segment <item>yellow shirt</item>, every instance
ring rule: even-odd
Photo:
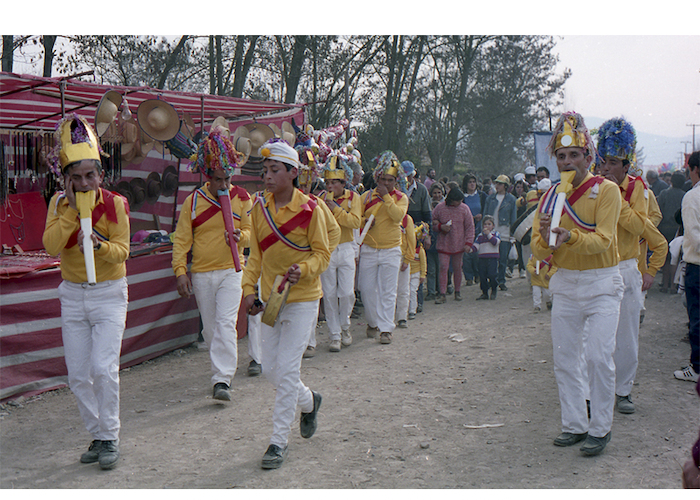
[[[123,197],[107,192],[101,188],[95,209],[100,205],[114,207],[116,222],[111,219],[115,216],[105,212],[93,227],[93,231],[101,242],[101,248],[94,251],[97,282],[120,279],[126,276],[126,267],[125,262],[130,252],[130,225]],[[80,230],[79,212],[70,207],[64,193],[55,193],[49,203],[43,241],[46,252],[53,256],[61,254],[61,275],[64,280],[76,283],[83,283],[87,281],[87,275],[83,253],[80,251],[78,242],[66,248],[72,235]],[[114,203],[110,205],[105,205],[105,196],[111,196]]]
[[[333,213],[323,200],[310,193],[308,196],[317,203],[323,212],[326,220],[326,226],[328,230],[329,249],[331,253],[334,251],[340,242],[341,238],[341,229]]]
[[[553,253],[552,264],[558,268],[573,270],[585,270],[611,267],[620,263],[617,245],[617,228],[622,200],[618,186],[611,181],[603,180],[597,187],[598,194],[592,193],[596,186],[589,188],[573,205],[574,211],[584,222],[595,225],[595,231],[589,231],[579,228],[568,215],[562,215],[560,226],[571,231],[571,239]],[[540,208],[538,208],[533,223],[531,249],[536,259],[543,260],[552,254],[547,242],[542,239],[539,232],[540,222]],[[593,176],[589,172],[582,182],[586,182]],[[545,197],[540,200],[540,206]]]
[[[420,273],[420,278],[425,278],[427,274],[427,259],[425,250],[421,242],[416,256],[414,252],[414,258],[410,264],[410,274]]]
[[[639,256],[638,268],[642,274],[646,273],[655,276],[658,271],[662,268],[665,262],[668,251],[668,243],[665,238],[650,219],[647,219],[644,230],[641,237],[644,238],[645,244],[640,245],[640,251],[644,251]],[[647,247],[647,242],[652,252],[648,265],[646,256],[647,252]]]
[[[556,273],[557,269],[555,266],[551,266],[549,262],[545,261],[539,261],[539,273],[537,273],[536,264],[536,260],[531,256],[526,265],[526,268],[530,275],[530,282],[532,286],[538,286],[544,288],[549,288],[549,280],[545,276],[550,278]]]
[[[657,227],[661,221],[663,217],[657,200],[652,191],[648,197],[648,217],[651,221],[653,225]],[[648,187],[647,190],[649,192]]]
[[[400,224],[408,209],[408,197],[396,189],[382,197],[376,194],[376,188],[362,194],[362,227],[372,213],[375,217],[374,223],[362,243],[377,249],[394,248],[401,245],[401,233]]]
[[[648,217],[649,196],[649,192],[642,180],[638,179],[634,184],[632,193],[628,203],[626,200],[628,191],[630,187],[631,176],[626,176],[620,186],[620,190],[622,198],[622,203],[620,217],[618,224],[618,250],[621,261],[637,258],[639,254],[639,240]]]
[[[225,227],[223,217],[220,211],[199,226],[193,228],[192,205],[195,197],[195,218],[215,205],[207,201],[205,197],[195,191],[185,199],[175,231],[173,241],[172,267],[176,277],[187,273],[187,253],[192,249],[192,260],[191,273],[235,268],[232,253],[225,236]],[[241,240],[237,243],[241,265],[244,261],[243,249],[248,246],[250,238],[250,229],[251,225],[249,212],[252,205],[250,197],[244,189],[236,186],[230,186],[232,212],[241,219],[234,218],[234,227],[241,230]],[[203,192],[209,197],[218,201],[218,195],[212,195],[209,182],[202,187]]]
[[[357,229],[361,227],[361,217],[362,209],[361,198],[358,194],[345,189],[340,198],[339,206],[335,206],[331,211],[336,221],[340,228],[340,235],[338,244],[353,241],[353,229]],[[326,199],[327,195],[323,197]]]
[[[261,278],[260,298],[264,303],[268,301],[274,280],[277,275],[283,276],[291,265],[298,264],[301,272],[301,279],[290,288],[287,302],[305,302],[321,299],[322,289],[319,276],[327,267],[330,259],[329,238],[325,215],[320,206],[320,199],[312,214],[307,228],[297,227],[286,235],[292,244],[302,247],[309,247],[309,251],[295,249],[280,241],[275,242],[265,250],[260,247],[260,243],[273,232],[265,218],[263,210],[267,209],[275,224],[279,227],[304,210],[309,210],[308,202],[310,198],[299,190],[295,189],[291,201],[277,211],[273,194],[265,191],[262,198],[256,200],[251,211],[251,222],[250,253],[242,279],[243,297],[253,294],[256,283]]]
[[[401,245],[403,261],[402,262],[410,265],[413,261],[415,257],[416,242],[415,229],[412,217],[407,215],[402,219],[401,228],[402,234],[401,236],[402,240]]]
[[[530,209],[533,206],[537,205],[539,199],[539,195],[537,189],[526,192],[525,201],[524,203],[522,197],[516,201],[516,207],[519,208],[526,206],[526,209]]]

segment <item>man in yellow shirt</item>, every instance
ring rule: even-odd
[[[43,243],[49,255],[61,255],[61,272],[63,280],[58,289],[61,311],[62,337],[69,385],[76,398],[80,415],[93,440],[87,452],[82,455],[80,461],[84,463],[99,462],[102,469],[112,469],[119,459],[119,360],[127,313],[128,293],[125,260],[129,257],[130,243],[129,206],[124,198],[100,187],[104,177],[100,159],[101,151],[97,137],[87,121],[73,114],[60,121],[56,132],[59,144],[51,156],[57,160],[53,167],[55,173],[63,178],[65,191],[54,194],[49,203]],[[92,249],[85,249],[78,208],[77,193],[86,193],[95,192],[95,202],[92,212]],[[89,284],[84,252],[94,250],[96,284]]]
[[[394,318],[396,306],[398,277],[402,261],[401,243],[402,239],[401,223],[408,210],[408,197],[396,188],[397,182],[405,178],[405,173],[394,153],[386,150],[376,159],[377,165],[373,173],[377,187],[362,194],[362,228],[373,214],[374,218],[360,249],[359,272],[359,285],[367,323],[367,336],[374,339],[379,334],[381,344],[390,344],[392,340],[392,333],[395,327]]]
[[[231,185],[230,180],[240,156],[226,135],[216,130],[200,142],[193,169],[202,173],[208,180],[203,187],[197,189],[185,199],[174,235],[172,265],[177,281],[178,292],[183,297],[188,297],[194,292],[202,321],[204,339],[209,348],[212,372],[213,399],[227,401],[231,399],[229,389],[237,368],[237,338],[236,323],[241,297],[241,283],[242,271],[236,267],[226,231],[220,196],[229,196],[234,226],[234,239],[237,243],[239,261],[244,262],[243,250],[248,244],[250,233],[250,220],[249,211],[252,206],[250,197],[245,189]],[[187,274],[187,253],[192,250],[191,281]]]
[[[325,216],[319,204],[293,186],[298,172],[299,158],[297,152],[282,139],[271,139],[260,148],[260,155],[263,159],[263,179],[266,190],[258,195],[251,211],[250,253],[242,281],[244,299],[242,306],[253,316],[262,310],[255,305],[255,286],[260,277],[260,301],[268,303],[275,277],[286,275],[291,287],[284,307],[279,314],[273,327],[261,324],[261,337],[263,373],[276,389],[276,395],[273,413],[273,432],[261,465],[266,469],[279,468],[287,455],[289,435],[297,406],[301,408],[300,431],[302,438],[310,438],[316,430],[318,410],[322,399],[320,394],[309,389],[300,379],[301,359],[309,340],[309,333],[318,316],[319,302],[322,295],[320,275],[327,268],[331,255]]]
[[[628,174],[631,163],[635,158],[636,138],[635,130],[629,122],[622,118],[613,118],[603,123],[597,133],[601,175],[619,186],[622,198],[622,206],[617,229],[618,249],[620,257],[619,267],[625,288],[620,306],[620,312],[617,330],[614,358],[616,375],[616,405],[619,412],[625,414],[635,413],[635,407],[630,395],[638,364],[638,351],[639,319],[643,301],[642,284],[642,277],[638,267],[638,260],[640,248],[639,241],[648,217],[648,205],[649,191],[642,179]]]
[[[355,301],[354,285],[355,281],[355,252],[353,240],[353,230],[360,228],[361,216],[361,203],[360,195],[345,188],[346,184],[352,180],[353,172],[343,156],[334,151],[328,158],[322,170],[327,190],[322,200],[331,211],[340,229],[339,243],[331,254],[329,266],[321,275],[325,315],[329,332],[330,352],[339,352],[342,346],[350,346],[352,342],[350,331],[350,317]]]
[[[567,112],[559,119],[548,148],[556,158],[559,173],[572,172],[574,176],[558,227],[550,227],[559,185],[553,186],[541,197],[533,224],[531,248],[536,260],[545,260],[551,255],[551,264],[559,269],[550,280],[553,303],[551,325],[555,376],[558,384],[561,409],[562,432],[554,441],[555,446],[570,446],[585,440],[580,452],[586,455],[597,455],[603,451],[610,438],[615,398],[615,370],[613,356],[620,303],[624,287],[618,266],[617,227],[621,206],[621,197],[617,185],[600,177],[593,176],[588,170],[593,158],[594,145],[582,117],[578,113]],[[590,421],[587,412],[586,401],[590,394]],[[550,232],[556,234],[556,241],[550,246]]]

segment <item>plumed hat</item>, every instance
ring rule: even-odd
[[[597,149],[598,154],[601,158],[612,157],[624,160],[633,161],[636,147],[636,132],[632,125],[623,118],[619,117],[608,120],[601,125],[597,132],[597,138],[598,142]]]
[[[189,167],[190,171],[195,172],[200,172],[210,178],[215,170],[221,170],[225,172],[227,176],[234,175],[235,168],[238,168],[239,154],[236,150],[231,141],[219,128],[202,139],[198,144],[196,156]]]
[[[397,181],[405,181],[406,175],[395,154],[391,150],[386,150],[374,159],[376,166],[373,173],[375,180],[379,178],[382,175],[386,174],[397,178]]]
[[[60,177],[64,169],[70,164],[84,160],[93,160],[100,161],[102,155],[107,156],[102,150],[95,132],[84,118],[72,113],[58,122],[54,134],[56,145],[52,151],[46,156],[53,172]]]
[[[321,170],[322,177],[325,179],[336,179],[348,181],[351,181],[353,177],[353,171],[348,164],[346,156],[340,154],[335,150],[328,158]]]
[[[552,137],[547,148],[553,157],[557,150],[563,147],[577,147],[589,150],[592,155],[594,151],[593,142],[589,132],[581,115],[572,111],[564,113],[559,119],[553,131]]]

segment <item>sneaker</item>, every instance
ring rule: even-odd
[[[271,444],[266,451],[262,459],[261,466],[264,469],[277,469],[282,465],[288,454],[288,445],[281,449],[278,445]]]
[[[432,293],[428,293],[424,298],[425,302],[426,301],[434,300],[436,298],[436,294]]]
[[[213,398],[217,400],[230,401],[231,399],[228,385],[224,383],[216,383],[213,388]]]
[[[641,325],[643,322],[645,317],[645,313],[644,312],[640,312],[640,317],[639,324]]]
[[[417,313],[422,313],[423,311],[423,306],[421,305],[417,305],[416,312]]]
[[[453,293],[454,293],[454,286],[451,284],[447,286],[447,294],[450,295]]]
[[[313,358],[315,355],[315,348],[311,346],[307,346],[307,347],[303,354],[303,359]]]
[[[85,464],[94,463],[99,460],[99,454],[102,448],[102,441],[98,440],[93,440],[89,447],[88,451],[82,454],[80,458],[80,462]]]
[[[326,319],[325,315],[319,315],[317,320],[317,324],[324,324],[326,323]]]
[[[505,273],[505,277],[507,278],[511,278],[513,277],[512,272],[510,269],[506,269]]]
[[[382,332],[380,336],[380,343],[383,344],[391,344],[392,340],[392,333],[388,332]]]
[[[352,343],[352,337],[349,331],[350,330],[342,330],[341,333],[341,344],[346,347],[351,345]]]
[[[469,279],[465,281],[465,285],[468,286],[473,286],[474,284],[474,280]]]
[[[631,400],[630,395],[622,396],[616,395],[616,405],[619,412],[623,414],[631,414],[635,413],[635,405]]]
[[[119,458],[119,449],[116,441],[102,441],[102,445],[101,449],[99,453],[99,462],[101,469],[106,470],[112,469],[116,464]]]
[[[475,276],[474,279],[474,283],[476,284],[480,283],[480,278],[479,276]]]
[[[331,340],[329,347],[329,351],[332,352],[340,352],[341,348],[341,341],[339,340]]]
[[[408,317],[407,315],[408,320],[414,320],[416,317],[416,313],[408,313]]]
[[[454,292],[454,297],[455,301],[461,301],[462,299],[461,292],[457,291]]]
[[[601,437],[596,437],[588,435],[584,443],[579,450],[585,455],[590,456],[595,456],[600,454],[605,448],[611,437],[611,432],[608,432],[605,436]]]
[[[686,381],[697,382],[699,378],[699,374],[695,372],[695,371],[691,365],[688,365],[680,370],[674,371],[674,377],[677,379]]]
[[[499,289],[503,291],[507,291],[508,289],[508,288],[505,283],[499,285]]]
[[[373,339],[378,337],[379,331],[378,327],[372,327],[368,325],[366,331],[367,337]]]
[[[399,320],[397,324],[397,327],[400,328],[407,328],[407,321],[405,320]]]
[[[300,433],[303,438],[308,438],[312,437],[316,430],[317,426],[317,413],[322,401],[322,397],[318,392],[311,391],[313,398],[313,409],[311,412],[307,413],[302,412],[300,418]]]
[[[482,293],[481,296],[477,297],[476,300],[488,300],[489,298],[488,294],[486,293]]]
[[[446,295],[442,294],[440,294],[436,297],[435,302],[435,304],[444,304],[446,301]]]
[[[533,310],[535,314],[536,313],[539,313],[541,311],[541,307],[537,306],[535,306]]]
[[[552,303],[553,302],[550,301],[546,302],[546,306],[548,310],[551,310],[552,308]]]
[[[262,366],[254,360],[251,360],[251,361],[248,367],[248,376],[252,377],[260,375],[262,371]]]
[[[566,432],[562,432],[553,442],[554,446],[566,447],[571,446],[579,442],[584,440],[588,437],[588,433],[583,433],[579,434]]]

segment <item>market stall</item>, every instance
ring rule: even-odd
[[[60,306],[56,289],[61,280],[58,260],[45,254],[41,246],[41,236],[46,215],[46,203],[58,186],[45,158],[52,147],[54,126],[64,114],[75,113],[86,118],[99,132],[103,150],[111,155],[104,162],[106,188],[124,195],[129,200],[132,241],[131,256],[127,261],[127,278],[129,285],[129,304],[121,357],[121,367],[130,366],[191,343],[199,334],[199,316],[194,298],[183,299],[177,294],[174,275],[171,268],[171,246],[166,238],[142,242],[144,233],[169,233],[174,230],[183,200],[204,181],[199,175],[188,172],[187,150],[218,118],[234,133],[245,140],[256,132],[289,129],[293,120],[298,124],[305,123],[303,106],[138,87],[105,86],[70,78],[44,78],[0,72],[0,233],[3,251],[0,259],[0,401],[23,395],[27,396],[66,385],[66,374],[60,328]],[[163,130],[177,130],[177,136],[169,140],[144,126],[139,111],[155,101],[169,111]],[[252,191],[260,188],[259,163],[252,158],[233,176],[232,182]],[[104,113],[108,100],[113,100],[112,113]]]

